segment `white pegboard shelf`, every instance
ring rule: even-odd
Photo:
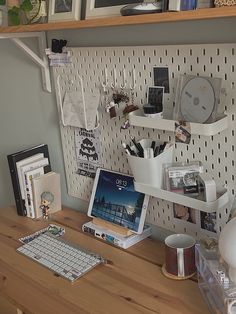
[[[139,182],[134,182],[135,190],[152,196],[155,197],[185,206],[189,207],[205,212],[210,213],[219,211],[221,209],[228,204],[229,200],[229,195],[226,189],[221,190],[217,192],[217,197],[218,197],[216,201],[208,202],[203,201],[198,199],[186,196],[180,194],[165,190],[156,188],[145,184],[137,183]]]
[[[192,124],[194,134],[188,145],[180,144],[175,147],[173,153],[173,162],[186,163],[193,161],[201,161],[206,172],[213,177],[219,186],[227,186],[228,193],[230,199],[236,196],[235,184],[236,180],[235,154],[236,148],[235,141],[236,83],[235,68],[236,43],[224,44],[139,46],[131,47],[70,47],[72,54],[72,63],[64,67],[53,67],[54,83],[59,74],[62,78],[61,91],[63,98],[65,93],[76,90],[76,86],[70,82],[77,82],[82,75],[85,91],[92,92],[106,83],[108,93],[115,82],[118,89],[126,80],[126,91],[135,83],[134,94],[134,103],[141,109],[146,100],[146,93],[148,86],[153,86],[154,79],[153,66],[168,67],[171,92],[165,99],[167,115],[174,110],[175,96],[179,76],[183,74],[222,78],[222,87],[226,91],[224,99],[224,110],[229,116],[211,125],[197,125],[198,129]],[[105,95],[101,95],[101,105],[99,109],[100,121],[100,139],[102,167],[123,173],[131,174],[132,170],[129,165],[124,149],[121,149],[122,142],[132,145],[130,137],[131,135],[138,139],[149,139],[159,141],[173,142],[174,121],[169,120],[165,121],[158,120],[159,126],[153,125],[154,121],[143,116],[133,116],[133,119],[144,119],[139,127],[132,127],[126,130],[120,129],[126,119],[121,115],[125,104],[121,104],[117,111],[117,118],[111,119],[105,109],[106,107]],[[185,221],[178,216],[176,205],[161,198],[169,192],[160,192],[157,197],[150,197],[146,222],[179,233],[187,233],[199,239],[205,236],[213,236],[222,229],[228,220],[231,209],[231,202],[227,202],[228,194],[220,196],[215,204],[206,204],[197,200],[197,209],[188,209],[189,220]],[[93,179],[76,174],[78,166],[77,162],[75,128],[60,126],[67,181],[69,195],[88,201],[90,199],[93,183]],[[191,206],[192,201],[184,197],[179,203]],[[170,198],[174,201],[181,196],[171,193],[166,200]],[[220,132],[214,136],[200,136],[206,133],[202,128],[207,128],[208,135]],[[216,213],[207,213],[216,207],[221,209]],[[157,129],[158,127],[169,130],[165,132]],[[221,204],[228,203],[223,209]]]
[[[129,120],[131,125],[136,126],[155,129],[164,130],[174,132],[175,126],[175,121],[173,120],[164,119],[152,118],[145,117],[142,109],[129,113]],[[229,117],[225,116],[213,123],[207,124],[194,123],[190,123],[191,130],[191,134],[210,136],[214,135],[228,128],[228,118]]]

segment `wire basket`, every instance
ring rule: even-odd
[[[215,7],[227,6],[231,6],[236,5],[236,0],[215,0],[214,3]]]

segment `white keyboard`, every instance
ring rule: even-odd
[[[48,268],[52,271],[67,279],[72,282],[73,282],[99,264],[106,261],[102,257],[94,253],[90,252],[72,244],[65,241],[50,234],[45,233],[39,236],[30,242],[25,244],[17,249],[18,252],[26,256],[35,261]]]

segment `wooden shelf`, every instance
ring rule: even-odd
[[[201,9],[188,11],[159,13],[134,16],[122,16],[114,17],[102,18],[87,20],[75,21],[61,22],[57,22],[42,24],[23,25],[15,26],[4,27],[0,27],[0,33],[15,33],[30,32],[49,31],[71,29],[81,29],[102,27],[134,25],[151,24],[170,22],[193,21],[197,20],[225,18],[236,17],[236,5],[231,7],[226,7],[205,9]]]

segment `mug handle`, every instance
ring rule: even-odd
[[[233,314],[233,306],[236,305],[236,301],[235,300],[231,302],[228,304],[228,314]]]

